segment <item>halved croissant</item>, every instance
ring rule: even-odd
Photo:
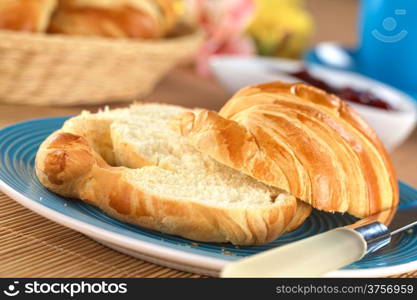
[[[252,178],[223,165],[196,150],[186,143],[185,139],[171,129],[168,124],[170,118],[188,110],[177,106],[148,104],[146,105],[133,105],[128,109],[119,109],[92,114],[86,113],[68,120],[60,130],[51,134],[41,145],[36,156],[35,169],[40,182],[49,189],[63,196],[77,198],[97,206],[108,214],[121,220],[170,234],[174,234],[200,241],[217,242],[230,242],[241,245],[249,245],[266,243],[286,232],[296,229],[310,215],[311,207],[276,188],[266,186]]]
[[[391,162],[382,144],[375,133],[353,109],[335,96],[313,87],[303,84],[288,84],[279,82],[246,87],[233,96],[221,110],[219,114],[210,111],[188,112],[172,123],[182,135],[187,137],[193,146],[226,165],[243,172],[269,185],[283,189],[320,210],[346,212],[362,218],[396,205],[398,201],[398,186]]]

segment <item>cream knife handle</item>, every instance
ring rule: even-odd
[[[221,273],[221,277],[318,277],[345,266],[362,258],[366,252],[367,248],[366,242],[362,235],[355,230],[350,228],[340,227],[290,244],[272,249],[240,260],[229,264],[224,267]]]

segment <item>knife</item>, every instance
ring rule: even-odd
[[[417,201],[411,201],[396,208],[388,209],[352,224],[344,227],[340,227],[308,238],[250,256],[229,264],[224,267],[220,275],[222,277],[320,277],[331,271],[341,268],[359,260],[370,253],[374,253],[383,248],[395,244],[395,240],[400,238],[400,233],[406,234],[406,231],[417,225]]]

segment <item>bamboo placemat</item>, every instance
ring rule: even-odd
[[[175,270],[149,263],[120,253],[106,247],[77,232],[46,219],[27,209],[0,192],[0,277],[161,277],[180,278],[192,277],[197,278],[202,276]]]
[[[120,253],[106,247],[77,232],[42,217],[22,206],[4,194],[0,192],[0,235],[1,239],[0,248],[0,277],[140,277],[199,278],[204,276],[184,272],[152,264]],[[394,277],[417,277],[417,271]]]

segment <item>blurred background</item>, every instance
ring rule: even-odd
[[[161,102],[218,110],[236,90],[246,85],[272,80],[304,81],[339,95],[353,105],[375,129],[392,155],[400,179],[417,187],[417,162],[414,157],[417,152],[417,134],[414,129],[416,120],[414,81],[417,64],[417,53],[411,53],[408,49],[414,49],[417,14],[416,0],[388,1],[376,0],[124,0],[0,0],[0,127],[21,121],[52,116],[76,114],[85,109],[94,111],[103,106],[118,107],[127,106],[132,100]]]

